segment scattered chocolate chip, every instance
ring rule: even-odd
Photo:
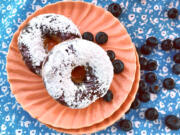
[[[180,118],[179,118],[176,116],[172,115],[168,115],[167,117],[166,115],[165,122],[166,126],[173,130],[177,130],[180,129]]]
[[[159,86],[157,85],[151,85],[149,88],[149,92],[154,93],[152,94],[157,94],[160,90]]]
[[[147,66],[148,60],[146,58],[142,57],[140,57],[139,60],[140,64],[140,68],[141,70],[145,70]]]
[[[95,38],[97,43],[100,44],[105,44],[108,40],[108,35],[104,32],[99,32],[97,33]]]
[[[178,76],[180,73],[180,64],[178,63],[179,64],[175,64],[172,68],[173,73],[177,74]]]
[[[175,87],[175,83],[173,79],[171,78],[166,78],[165,80],[164,78],[163,84],[164,88],[169,89],[169,90],[174,88]]]
[[[130,120],[124,119],[123,121],[122,119],[119,123],[120,128],[125,131],[130,131],[132,128],[132,124]]]
[[[147,38],[146,43],[148,46],[154,47],[158,45],[158,41],[157,38],[152,36],[152,37]]]
[[[150,108],[145,111],[145,116],[147,119],[152,121],[157,119],[159,115],[157,110],[154,108]]]
[[[157,81],[157,77],[155,73],[153,72],[149,72],[145,74],[145,78],[146,82],[151,83],[151,84]]]
[[[176,49],[180,49],[180,38],[175,38],[177,39],[174,39],[173,43],[173,47]]]
[[[104,97],[102,98],[107,102],[111,102],[113,98],[113,94],[111,90],[108,90],[108,91]]]
[[[146,70],[151,71],[152,71],[156,70],[158,65],[157,66],[157,61],[151,59],[149,60],[148,60],[146,68]]]
[[[173,59],[175,63],[180,63],[180,53],[178,53],[174,55]]]
[[[112,13],[115,17],[119,17],[122,12],[122,9],[118,3],[113,3],[108,6],[108,11]]]
[[[167,14],[169,18],[173,19],[177,18],[178,14],[178,10],[176,8],[172,8],[168,10],[168,14]]]
[[[139,85],[138,93],[139,91],[139,93],[144,92],[148,92],[148,87],[145,81],[144,80],[140,80]]]
[[[114,69],[114,73],[118,74],[122,72],[124,69],[124,65],[122,61],[117,59],[115,60],[114,60],[112,64],[113,64]]]
[[[165,39],[167,40],[162,41],[161,46],[162,50],[167,51],[171,50],[173,48],[173,44],[171,40],[169,39]]]
[[[90,41],[94,41],[94,37],[92,33],[90,32],[84,32],[82,36],[82,38]]]
[[[110,50],[109,51],[108,49],[107,54],[109,57],[112,62],[115,58],[115,54],[114,51]]]
[[[139,96],[138,97],[140,101],[144,102],[148,102],[150,100],[150,96],[149,92],[143,92],[139,93]]]
[[[142,48],[140,50],[142,54],[147,55],[151,54],[152,50],[152,48],[150,46],[144,45],[140,47]]]
[[[133,109],[135,109],[139,108],[140,104],[140,100],[137,98],[135,98],[135,99],[131,105],[132,110]]]

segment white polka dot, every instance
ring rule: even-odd
[[[148,126],[150,128],[154,125],[151,123],[149,123]]]
[[[169,4],[169,8],[173,8],[173,2],[170,2]]]
[[[163,68],[163,72],[168,72],[168,69],[165,65]]]
[[[9,121],[10,120],[10,116],[8,114],[5,118],[5,121]]]
[[[36,130],[31,130],[30,133],[30,135],[36,135]]]
[[[171,26],[175,26],[175,22],[172,21],[171,24]]]
[[[2,131],[7,129],[6,125],[4,123],[3,125],[2,123],[1,128]]]
[[[171,62],[171,57],[169,57],[171,56],[167,57],[166,62],[169,63]]]
[[[4,42],[2,42],[2,48],[7,48],[8,47],[6,43]]]
[[[48,0],[41,0],[41,1],[44,5],[47,1]]]
[[[173,110],[173,108],[172,107],[168,107],[168,109],[171,113]]]
[[[165,107],[164,103],[160,101],[159,106],[160,104],[160,108],[164,108]]]
[[[10,29],[12,28],[7,28],[6,31],[7,34],[10,34],[12,30]]]
[[[165,94],[167,94],[167,89],[163,88],[162,87],[162,92]]]
[[[129,130],[131,131],[126,132],[126,135],[134,135],[134,131],[133,130]],[[119,135],[120,135],[120,134],[119,133]]]
[[[139,115],[140,118],[143,119],[144,119],[144,112],[140,112]]]
[[[43,8],[40,6],[40,5],[36,5],[36,10]]]
[[[155,11],[159,10],[159,6],[157,5],[155,5],[154,8],[154,10],[157,10]]]
[[[168,18],[167,17],[167,12],[164,12],[164,17]]]
[[[114,126],[111,127],[111,132],[113,133],[117,131],[117,128]]]
[[[151,101],[155,101],[157,98],[157,94],[152,94],[151,92],[150,97]]]
[[[27,12],[26,15],[27,17],[31,15],[33,13],[31,12]]]
[[[176,93],[173,91],[170,92],[170,97],[173,98],[176,96]]]
[[[137,9],[136,7],[136,12],[139,13],[143,10],[141,9],[143,8],[139,7]]]
[[[135,18],[135,14],[129,14],[128,17],[129,21],[133,21]]]
[[[159,22],[158,18],[155,18],[154,21],[155,23],[159,23]]]
[[[22,22],[21,18],[18,18],[18,23],[22,23]]]
[[[120,5],[122,8],[125,7],[124,3],[122,2],[121,1]]]
[[[7,10],[11,10],[11,6],[9,4],[7,7]]]
[[[159,123],[158,119],[157,119],[152,122],[155,124],[159,124]]]
[[[142,28],[138,28],[138,33],[141,34],[143,33],[143,29]]]
[[[7,90],[7,86],[2,86],[1,89],[1,91],[5,93]]]
[[[141,133],[141,135],[146,135],[147,134],[146,130],[142,130]]]
[[[142,14],[141,19],[145,21],[147,19],[147,15],[143,15]]]
[[[14,8],[12,12],[14,15],[17,11],[16,7],[15,10]]]
[[[17,129],[16,131],[16,135],[22,135],[22,129]]]
[[[166,132],[170,132],[172,130],[170,129],[166,126],[165,129]]]
[[[146,0],[141,0],[141,4],[144,5],[146,5],[147,1],[146,3]]]
[[[174,35],[169,35],[169,39],[173,40],[175,37]]]
[[[24,125],[27,129],[31,123],[30,121],[25,121],[24,124]]]
[[[162,36],[166,36],[166,31],[162,31],[161,34]]]
[[[6,112],[9,111],[9,108],[6,106],[4,109]]]
[[[95,5],[97,5],[97,0],[92,0],[92,2],[91,3]]]
[[[134,124],[135,127],[138,128],[140,127],[141,122],[139,121],[135,121]]]
[[[108,5],[105,5],[104,9],[107,10],[108,9]]]

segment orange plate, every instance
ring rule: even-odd
[[[55,131],[63,132],[71,134],[84,134],[96,132],[104,129],[111,125],[121,118],[130,107],[130,106],[134,100],[136,95],[137,89],[138,91],[140,76],[140,67],[137,53],[136,55],[137,61],[137,66],[135,78],[136,78],[133,84],[132,90],[131,91],[125,101],[117,111],[113,113],[110,117],[99,123],[93,125],[89,127],[86,127],[78,129],[68,129],[56,128],[49,125],[45,125],[51,128],[57,130]]]
[[[75,129],[79,128],[86,127],[99,123],[110,116],[120,107],[127,97],[132,88],[133,83],[135,78],[136,66],[136,58],[135,53],[131,39],[123,25],[119,21],[118,19],[114,17],[108,12],[101,8],[91,4],[83,2],[59,2],[54,4],[49,5],[37,11],[26,19],[20,26],[15,34],[11,42],[7,57],[7,69],[8,79],[12,92],[15,96],[17,100],[28,113],[33,117],[37,119],[41,122],[55,127],[66,129]],[[109,36],[108,42],[104,45],[101,46],[106,50],[110,49],[115,51],[116,55],[116,58],[122,60],[125,65],[125,70],[121,74],[115,75],[110,89],[113,91],[114,97],[113,101],[110,103],[105,102],[101,99],[92,104],[88,107],[83,109],[72,109],[64,106],[58,103],[49,96],[44,86],[42,79],[28,70],[23,61],[17,45],[17,40],[20,32],[25,25],[34,17],[46,13],[52,13],[61,14],[71,19],[78,27],[82,33],[86,31],[90,31],[95,35],[97,32],[102,31],[106,32]]]

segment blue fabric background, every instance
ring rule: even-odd
[[[34,12],[36,10],[50,3],[54,3],[60,0],[0,0],[0,120],[0,135],[62,135],[62,134],[48,128],[34,119],[26,112],[22,108],[11,93],[7,79],[6,74],[7,76],[5,65],[6,67],[6,58],[8,47],[14,33],[17,29],[20,24],[25,20],[27,16]],[[155,71],[158,75],[158,82],[161,88],[161,92],[157,94],[151,94],[151,101],[147,103],[142,103],[139,109],[135,110],[131,110],[130,113],[122,117],[132,121],[133,125],[133,130],[127,132],[121,131],[118,126],[118,122],[104,130],[94,134],[101,135],[107,135],[111,134],[115,135],[120,134],[136,134],[140,135],[157,134],[180,134],[180,130],[176,131],[172,131],[165,126],[164,121],[165,116],[169,114],[173,114],[180,117],[180,76],[173,74],[171,68],[174,63],[172,59],[174,54],[179,50],[174,50],[166,52],[162,51],[159,44],[158,47],[154,48],[153,53],[146,58],[157,59],[159,66],[157,71]],[[85,1],[93,3],[99,6],[107,8],[107,7],[112,1],[120,3],[123,8],[123,13],[119,18],[121,22],[125,25],[135,45],[139,47],[145,43],[145,39],[150,36],[154,36],[158,38],[160,44],[161,40],[169,38],[173,39],[180,36],[180,15],[179,13],[178,19],[173,20],[167,18],[167,10],[172,7],[176,7],[180,11],[180,0],[97,0],[85,0]],[[154,121],[149,121],[144,118],[144,111],[150,107],[155,107],[159,112],[159,116],[158,120]],[[167,90],[162,87],[162,80],[168,77],[172,77],[176,82],[176,87],[172,90]]]

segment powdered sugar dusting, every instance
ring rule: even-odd
[[[82,108],[86,107],[99,98],[96,94],[91,94],[99,92],[101,97],[105,95],[109,88],[113,78],[113,67],[111,62],[107,54],[101,47],[96,44],[92,42],[81,39],[73,39],[75,40],[71,40],[63,42],[56,46],[49,52],[48,61],[44,64],[42,72],[42,76],[45,83],[46,88],[48,92],[54,99],[58,99],[60,96],[61,98],[64,93],[64,100],[70,108]],[[81,85],[76,85],[72,82],[71,77],[71,73],[73,69],[78,66],[82,66],[86,67],[88,66],[92,67],[93,72],[95,77],[97,78],[98,84],[94,82],[93,82],[90,90],[87,90],[87,87],[85,83],[79,84]],[[87,94],[86,95],[82,100],[82,93],[83,93]],[[97,89],[93,89],[93,85],[97,85]],[[91,78],[86,77],[87,81]],[[92,97],[91,99],[90,101],[90,97]]]
[[[22,49],[22,45],[26,46],[28,49],[32,63],[32,67],[40,66],[43,61],[47,55],[47,53],[44,47],[44,45],[42,35],[42,29],[44,29],[44,27],[49,30],[53,31],[54,33],[55,34],[59,32],[62,33],[70,33],[78,36],[81,37],[81,35],[76,25],[70,20],[64,16],[55,14],[44,14],[33,18],[29,23],[21,32],[18,39],[18,43],[20,50]],[[39,74],[39,71],[36,71],[37,74]]]

